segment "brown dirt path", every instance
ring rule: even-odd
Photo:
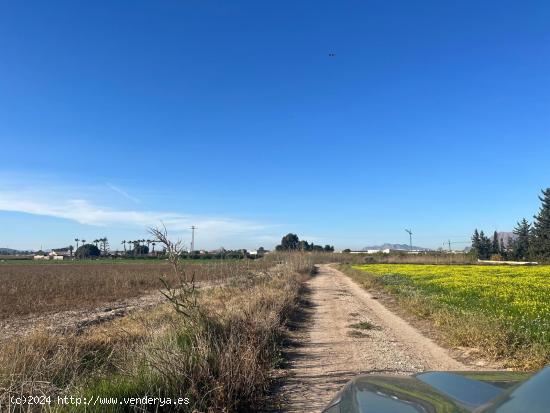
[[[320,265],[318,274],[308,281],[310,306],[306,310],[305,328],[295,334],[296,345],[288,350],[289,376],[280,389],[280,412],[311,412],[320,411],[346,382],[358,374],[382,373],[387,374],[408,374],[429,370],[464,370],[470,368],[451,357],[449,353],[385,307],[369,293],[339,271],[327,265]],[[359,326],[353,327],[355,323],[364,323]]]

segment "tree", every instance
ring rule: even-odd
[[[297,235],[292,233],[289,233],[283,237],[280,245],[282,250],[291,251],[300,249],[299,248],[299,239]]]
[[[297,249],[301,251],[310,251],[312,246],[305,240],[300,240],[298,244],[298,248]]]
[[[479,234],[480,240],[479,255],[478,259],[486,260],[490,258],[491,252],[491,240],[486,236],[482,230]]]
[[[76,250],[75,255],[78,258],[82,259],[95,258],[100,256],[100,251],[98,247],[92,244],[83,244]]]
[[[473,235],[472,236],[472,251],[475,255],[479,257],[479,246],[481,245],[481,241],[479,238],[479,233],[476,228]]]
[[[101,245],[102,253],[103,251],[103,256],[107,256],[108,248],[108,241],[107,237],[102,237],[104,238],[100,238],[99,241]]]
[[[530,247],[530,242],[531,226],[529,222],[524,218],[516,224],[518,225],[514,228],[513,232],[517,237],[513,243],[512,256],[517,260],[524,260],[528,258]]]
[[[341,252],[346,253],[350,253],[351,251],[351,249],[345,249]]]
[[[533,226],[531,236],[531,246],[530,250],[533,256],[539,259],[547,260],[550,259],[550,188],[546,188],[545,190],[541,190],[543,196],[539,196],[539,199],[542,203],[538,214],[534,216]]]
[[[68,249],[69,249],[70,255],[72,258],[73,254],[74,248],[72,245],[69,245]]]
[[[504,239],[502,238],[501,237],[499,245],[500,253],[501,256],[506,259],[507,257],[507,249],[505,247],[504,243]]]
[[[332,252],[334,251],[334,247],[327,244],[326,246],[325,244],[324,251],[327,252]]]
[[[479,233],[478,231],[476,227],[471,239],[472,241],[471,249],[473,254],[478,258],[479,258],[481,242]]]
[[[500,253],[500,247],[498,235],[497,231],[494,231],[491,247],[491,253],[495,255],[499,255]]]
[[[149,248],[145,245],[141,245],[138,243],[135,247],[133,251],[134,255],[147,255],[149,252]]]
[[[478,232],[476,228],[472,237],[472,253],[479,259],[485,260],[489,258],[491,254],[492,244],[491,240],[487,237],[485,235],[483,231]]]

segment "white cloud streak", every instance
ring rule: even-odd
[[[106,186],[115,192],[121,195],[125,198],[137,204],[141,203],[141,201],[137,198],[132,196],[125,191],[119,187],[108,182],[107,181]]]
[[[0,211],[8,211],[60,218],[74,221],[82,224],[103,227],[133,227],[141,229],[158,226],[163,223],[171,233],[187,232],[192,224],[197,226],[203,239],[212,241],[233,236],[249,237],[251,239],[264,237],[269,238],[271,231],[277,226],[258,223],[250,221],[230,218],[201,216],[172,212],[143,210],[117,209],[102,206],[83,199],[76,199],[60,195],[59,191],[52,193],[42,190],[37,191],[29,190],[0,190]]]

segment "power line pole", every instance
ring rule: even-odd
[[[191,248],[190,250],[191,254],[194,250],[194,233],[196,228],[197,230],[197,227],[193,226],[191,226],[192,232]]]
[[[412,233],[411,229],[405,229],[405,231],[409,234],[410,238],[410,252],[412,252]]]
[[[449,252],[452,252],[451,247],[451,242],[452,241],[448,240],[448,246]]]

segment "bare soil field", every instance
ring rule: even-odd
[[[278,391],[280,396],[279,411],[290,412],[320,411],[346,382],[357,375],[374,373],[393,374],[408,374],[429,370],[470,370],[476,368],[465,365],[405,321],[386,308],[374,297],[341,272],[327,265],[320,265],[318,274],[307,282],[310,292],[308,299],[310,304],[306,309],[304,330],[298,329],[294,337],[295,343],[287,352],[289,377]]]
[[[149,294],[162,288],[161,277],[171,284],[178,281],[171,267],[166,262],[152,263],[85,263],[73,262],[61,264],[44,263],[21,264],[0,263],[0,320],[18,316],[77,310],[94,308],[106,303],[112,303]],[[203,264],[186,263],[181,266],[185,271],[194,274],[197,281],[209,281],[222,279],[239,267],[245,265],[260,266],[255,263],[251,264],[233,261]]]

